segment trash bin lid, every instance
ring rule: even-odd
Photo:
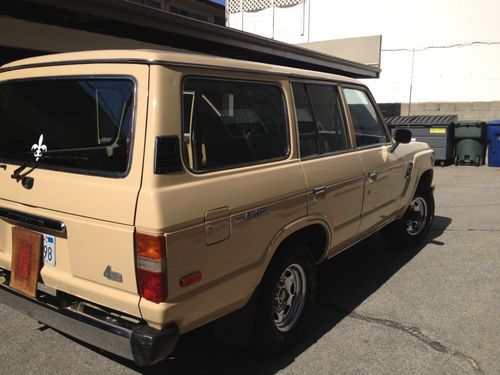
[[[500,126],[500,119],[496,120],[488,121],[487,123],[488,127],[490,125],[496,125]]]
[[[412,116],[399,116],[389,117],[385,119],[388,126],[393,127],[401,126],[410,127],[446,127],[454,124],[457,120],[458,116],[456,115],[414,115]]]

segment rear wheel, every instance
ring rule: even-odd
[[[459,159],[458,155],[456,155],[454,161],[455,166],[458,166],[459,164]]]
[[[257,350],[270,354],[278,354],[284,352],[294,345],[303,333],[309,322],[313,311],[317,290],[317,277],[315,261],[307,247],[301,243],[296,243],[283,250],[271,263],[262,281],[257,309],[253,338],[253,342]]]
[[[419,188],[413,198],[403,217],[386,226],[381,232],[385,237],[403,247],[410,247],[420,244],[429,231],[434,218],[434,200],[431,188]]]
[[[481,156],[477,155],[476,158],[476,166],[480,166],[482,164],[482,160]]]

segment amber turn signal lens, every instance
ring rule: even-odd
[[[166,252],[166,241],[165,236],[154,236],[136,232],[135,237],[136,265],[136,273],[138,289],[140,296],[152,302],[159,303],[166,301],[167,293]]]
[[[165,259],[166,255],[165,236],[154,236],[142,233],[136,233],[135,236],[136,251],[136,255],[152,259]]]

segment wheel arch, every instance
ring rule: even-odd
[[[314,258],[317,263],[321,262],[324,258],[330,244],[331,238],[331,233],[327,224],[320,220],[310,221],[306,219],[289,227],[278,234],[273,240],[268,253],[266,268],[277,255],[282,252],[285,251],[288,245],[293,242],[301,242],[307,245],[311,251]]]
[[[415,190],[416,191],[421,188],[430,188],[432,187],[433,177],[433,169],[426,169],[420,176],[419,181]]]

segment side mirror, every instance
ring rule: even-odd
[[[394,136],[395,141],[392,145],[389,150],[392,154],[395,150],[401,142],[402,143],[406,144],[411,142],[412,136],[412,134],[410,130],[404,129],[396,129]]]
[[[394,138],[397,143],[401,143],[406,144],[411,142],[412,134],[410,130],[404,129],[397,129],[395,132]]]

